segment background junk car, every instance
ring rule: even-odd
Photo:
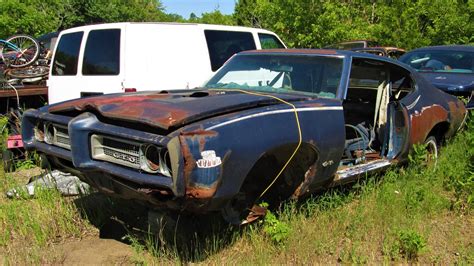
[[[400,61],[404,62],[414,68],[437,88],[454,95],[461,96],[470,97],[470,103],[467,105],[474,109],[474,100],[472,96],[474,93],[474,46],[462,45],[448,45],[444,46],[439,46],[425,47],[413,50],[400,57]]]
[[[356,48],[352,49],[352,51],[369,53],[371,54],[388,57],[393,59],[397,59],[405,53],[405,50],[400,48],[394,47],[368,47],[366,48]]]
[[[102,192],[149,203],[153,207],[201,213],[211,211],[221,211],[226,219],[233,223],[239,223],[252,216],[251,208],[258,199],[273,203],[289,198],[299,198],[319,189],[353,180],[360,175],[382,170],[393,164],[405,161],[411,145],[426,142],[431,153],[436,154],[438,143],[456,133],[466,114],[465,107],[458,99],[435,88],[417,73],[404,65],[390,59],[363,53],[328,50],[282,50],[244,51],[235,56],[218,71],[203,88],[193,90],[150,92],[108,95],[70,101],[26,112],[23,122],[23,137],[27,148],[37,150],[55,167],[74,173]]]

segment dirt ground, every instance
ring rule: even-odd
[[[55,247],[58,252],[63,256],[63,260],[61,263],[68,265],[114,264],[117,265],[133,263],[133,258],[134,252],[131,246],[113,239],[92,238],[88,239],[77,240],[63,243]]]

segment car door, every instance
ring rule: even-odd
[[[407,155],[408,151],[410,131],[409,118],[409,109],[414,106],[406,105],[407,100],[415,96],[416,95],[415,91],[416,85],[409,71],[395,64],[387,63],[387,70],[390,74],[389,81],[390,86],[389,99],[387,110],[387,123],[382,152],[388,160],[402,159]]]

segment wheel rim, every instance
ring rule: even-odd
[[[438,156],[438,148],[435,140],[431,139],[424,144],[426,144],[427,156],[426,160],[428,164],[432,163],[436,163]]]

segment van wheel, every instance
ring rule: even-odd
[[[429,136],[425,141],[424,143],[426,148],[427,154],[426,162],[428,165],[431,164],[436,164],[438,156],[438,144],[437,139],[433,136]]]

